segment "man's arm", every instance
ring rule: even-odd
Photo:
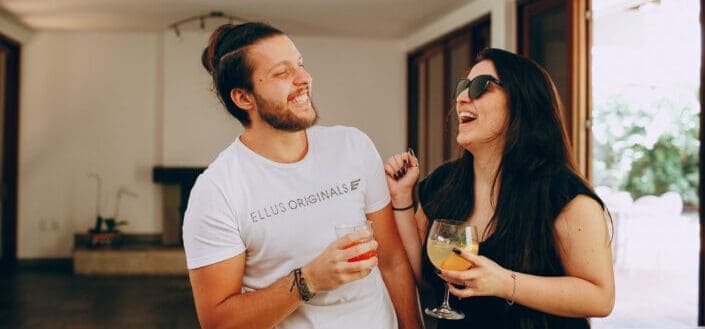
[[[417,300],[416,288],[410,264],[402,245],[393,216],[391,205],[388,205],[382,209],[373,213],[367,214],[367,219],[373,222],[375,239],[379,242],[378,250],[379,266],[383,279],[388,290],[394,306],[401,329],[423,328],[422,321]]]
[[[278,280],[267,288],[241,295],[241,286],[244,273],[245,253],[241,253],[235,257],[207,266],[189,271],[189,275],[199,321],[203,328],[272,328],[292,313],[302,304],[298,289],[290,289],[294,279],[292,273]]]
[[[294,274],[287,275],[263,289],[243,294],[241,290],[245,266],[245,252],[217,263],[188,271],[199,321],[203,328],[271,328],[283,321],[303,303],[297,287],[293,286]],[[376,249],[377,241],[367,242],[348,249],[341,250],[347,245],[362,238],[365,232],[356,232],[336,240],[314,260],[302,268],[302,276],[306,281],[310,292],[314,294],[320,291],[331,290],[345,283],[359,279],[368,275],[373,266],[377,264],[377,256],[367,260],[351,263],[347,262],[348,258]]]

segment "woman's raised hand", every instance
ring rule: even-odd
[[[409,151],[391,156],[386,162],[384,167],[387,177],[387,181],[393,203],[397,206],[395,200],[402,201],[406,201],[407,197],[409,202],[413,201],[412,196],[414,185],[419,177],[419,164],[418,160],[415,156],[413,150],[409,149]]]

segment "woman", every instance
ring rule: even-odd
[[[611,312],[614,302],[614,282],[607,215],[603,203],[576,170],[571,158],[566,134],[562,127],[560,104],[555,87],[546,71],[531,60],[499,49],[486,49],[480,53],[466,80],[459,82],[456,92],[456,110],[459,120],[457,143],[465,149],[459,159],[440,166],[419,184],[419,208],[413,213],[413,187],[418,177],[417,159],[408,153],[392,156],[385,165],[397,224],[417,279],[442,292],[443,284],[450,283],[450,293],[458,297],[451,305],[467,314],[463,321],[440,321],[438,328],[589,328],[588,317],[605,317]],[[426,237],[433,220],[440,218],[460,220],[476,226],[480,233],[479,255],[453,250],[474,265],[468,270],[435,272],[424,251]]]

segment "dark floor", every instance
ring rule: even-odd
[[[21,269],[8,274],[0,272],[0,329],[18,328],[27,329],[33,328],[72,329],[97,328],[199,328],[188,279],[182,276],[160,277],[121,277],[109,276],[103,277],[75,276],[69,271]]]

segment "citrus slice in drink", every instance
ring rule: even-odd
[[[473,265],[469,261],[462,257],[454,253],[452,253],[442,261],[440,265],[441,269],[447,270],[460,271],[469,269]],[[476,254],[478,253],[478,245],[474,244],[463,249],[466,252]]]
[[[453,253],[443,260],[440,267],[444,270],[448,270],[459,271],[465,270],[471,267],[471,263],[460,256]]]

